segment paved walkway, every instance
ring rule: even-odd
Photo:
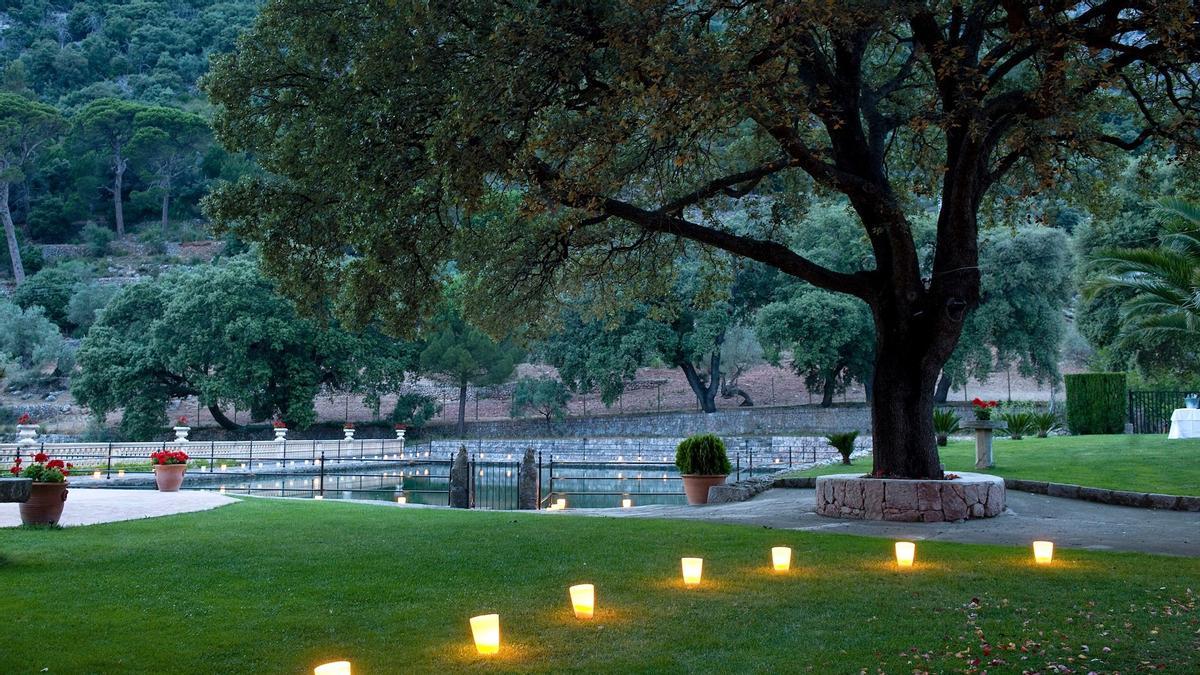
[[[162,516],[212,509],[238,501],[230,497],[213,492],[201,491],[184,491],[173,493],[165,493],[149,490],[117,489],[84,489],[72,488],[69,492],[61,524],[65,526],[87,525]],[[3,502],[0,506],[0,527],[20,526],[19,504]]]
[[[1027,545],[1034,539],[1050,539],[1059,547],[1101,550],[1130,551],[1200,557],[1200,514],[1114,506],[1012,491],[1007,492],[1007,511],[999,517],[955,523],[907,523],[832,519],[815,514],[815,491],[810,489],[772,489],[746,502],[698,507],[650,505],[631,509],[589,509],[569,510],[563,513],[603,516],[689,519],[787,529],[910,539],[1013,545]]]

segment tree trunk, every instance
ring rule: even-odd
[[[941,479],[943,475],[938,455],[933,427],[934,387],[943,362],[931,352],[930,339],[878,339],[874,377],[874,400],[872,405],[873,467],[877,475],[892,477]],[[882,338],[889,331],[876,329]]]
[[[113,192],[115,223],[118,238],[123,238],[125,234],[123,211],[123,199],[122,195],[123,187],[123,176],[127,164],[126,160],[118,155],[114,161],[114,178],[112,190]]]
[[[467,386],[467,382],[460,383],[458,412],[457,433],[461,439],[465,434],[465,426],[466,404]]]
[[[942,372],[937,382],[934,397],[934,402],[938,404],[946,404],[949,393],[951,389],[951,383],[950,379],[945,372]]]
[[[694,365],[689,362],[685,362],[679,366],[683,371],[690,387],[697,398],[703,412],[708,413],[716,412],[715,399],[719,389],[719,369],[720,359],[719,354],[712,354],[710,361],[710,371],[707,381],[702,380]]]
[[[836,390],[836,383],[837,371],[833,370],[826,374],[822,388],[822,396],[821,407],[826,408],[832,407]]]
[[[234,422],[224,415],[220,408],[215,404],[209,404],[208,409],[213,418],[223,429],[230,430],[235,430],[240,428],[240,425],[235,424]]]
[[[4,180],[0,185],[0,220],[2,220],[10,258],[12,271],[15,282],[18,286],[25,281],[25,275],[21,255],[16,237],[15,226],[12,219],[9,201],[10,184]]]
[[[164,238],[166,237],[168,229],[169,217],[169,208],[170,194],[169,190],[164,189],[161,204],[161,227]]]

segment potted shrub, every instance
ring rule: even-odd
[[[155,478],[158,490],[164,492],[179,492],[187,467],[188,455],[182,451],[163,450],[150,455],[154,468]]]
[[[277,419],[272,421],[272,426],[275,437],[274,440],[278,442],[286,441],[286,436],[288,428],[285,422],[281,419]]]
[[[724,483],[731,470],[724,442],[712,433],[688,437],[677,446],[675,463],[681,473],[685,494],[690,505],[707,504],[709,487]]]
[[[354,441],[354,436],[355,430],[353,422],[347,422],[343,424],[344,441]]]
[[[827,441],[842,455],[844,465],[850,465],[855,442],[859,434],[858,430],[849,432],[837,433],[826,436]]]
[[[947,446],[949,434],[950,435],[960,430],[961,419],[953,410],[946,408],[935,410],[933,414],[933,423],[937,444],[940,446]]]
[[[33,461],[29,466],[22,468],[22,461],[18,456],[10,470],[11,475],[32,479],[30,498],[19,505],[22,523],[26,525],[57,524],[61,517],[67,497],[67,477],[74,465],[55,459],[51,459],[45,452],[38,452],[33,457]]]

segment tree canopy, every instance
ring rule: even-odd
[[[502,383],[510,377],[522,355],[521,350],[507,341],[497,341],[463,319],[455,301],[451,299],[444,308],[419,355],[419,363],[422,371],[440,376],[459,388],[458,432],[461,436],[465,431],[465,416],[468,385],[484,386]]]
[[[217,265],[188,268],[124,287],[97,319],[78,351],[79,372],[72,382],[73,395],[96,416],[123,408],[122,431],[135,438],[148,438],[166,425],[166,406],[171,398],[196,395],[222,426],[233,426],[221,408],[230,405],[249,411],[251,419],[262,420],[277,416],[302,429],[315,421],[314,398],[325,388],[360,392],[377,401],[381,393],[397,390],[414,359],[413,349],[373,331],[356,334],[298,315],[292,303],[281,296],[249,261],[239,260]]]
[[[211,214],[249,239],[264,242],[267,266],[294,293],[337,298],[345,315],[360,320],[382,313],[395,325],[432,311],[446,260],[457,259],[462,275],[486,280],[472,310],[496,323],[521,322],[580,277],[618,275],[623,296],[661,292],[682,239],[764,263],[825,290],[853,295],[870,307],[876,334],[873,423],[875,472],[886,476],[941,477],[932,424],[934,382],[958,342],[967,311],[979,303],[979,215],[1059,182],[1101,177],[1107,160],[1150,143],[1166,143],[1187,159],[1198,144],[1197,7],[1187,1],[1054,3],[872,1],[648,4],[613,1],[524,4],[481,2],[449,10],[422,4],[363,3],[350,6],[297,0],[267,5],[235,53],[217,60],[205,86],[221,108],[215,126],[229,148],[253,152],[269,174],[224,187],[208,202]],[[787,230],[804,226],[803,207],[814,191],[841,194],[856,214],[872,252],[872,266],[852,271],[831,270],[790,247]],[[926,275],[907,211],[916,198],[937,204],[936,246]],[[520,219],[473,218],[497,188],[523,195]],[[736,203],[750,206],[736,225],[724,217]],[[1068,170],[1080,157],[1094,165],[1089,173]]]

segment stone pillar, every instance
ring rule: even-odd
[[[538,506],[537,494],[539,477],[533,447],[526,448],[520,464],[518,475],[518,509],[525,510],[537,510]]]
[[[461,445],[454,459],[450,472],[450,506],[454,508],[469,508],[469,468],[466,447]]]
[[[343,428],[344,436],[343,441],[349,442],[354,440],[354,436],[355,430],[353,426],[347,426]]]
[[[976,433],[976,456],[975,469],[986,469],[995,467],[992,448],[995,429],[1002,429],[1006,427],[1006,423],[1001,420],[974,420],[963,425],[964,427],[974,429]]]

